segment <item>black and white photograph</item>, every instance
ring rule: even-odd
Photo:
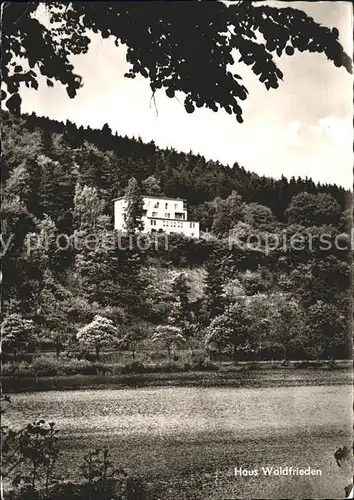
[[[206,0],[0,2],[1,81],[1,498],[5,500],[135,500],[338,499],[353,498],[353,246],[353,4],[348,1],[234,1]]]

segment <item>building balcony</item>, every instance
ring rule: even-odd
[[[144,227],[145,232],[156,232],[177,233],[183,234],[187,236],[195,237],[199,237],[199,223],[195,221],[191,221],[178,219],[170,219],[155,217],[143,217]]]

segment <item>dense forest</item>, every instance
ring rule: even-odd
[[[103,347],[137,350],[150,342],[160,346],[170,358],[181,344],[230,359],[332,359],[351,356],[351,312],[350,287],[351,271],[350,232],[352,225],[352,194],[340,186],[314,183],[310,178],[274,179],[249,172],[236,163],[230,167],[191,153],[184,153],[114,134],[106,123],[101,130],[56,121],[33,114],[17,116],[2,112],[2,270],[3,274],[2,305],[3,317],[2,330],[5,349],[10,353],[51,348],[62,356],[84,348],[93,351],[97,360]],[[135,231],[128,250],[100,245],[113,226],[113,198],[124,194],[137,198],[145,194],[157,194],[187,199],[190,216],[201,223],[201,237],[197,240],[171,234],[167,248],[139,248]],[[93,233],[98,237],[93,247],[57,244]],[[269,246],[270,238],[286,241],[300,234],[303,241],[301,247],[288,244]],[[230,245],[230,231],[239,244]]]

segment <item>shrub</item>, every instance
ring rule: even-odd
[[[80,360],[85,360],[91,362],[95,362],[96,360],[96,355],[88,351],[80,351],[76,356],[77,359]]]
[[[137,361],[133,361],[133,362],[127,364],[123,366],[121,371],[123,374],[134,373],[146,373],[147,371],[146,366],[142,363]]]
[[[165,354],[161,351],[157,350],[159,351],[152,351],[150,354],[150,359],[153,361],[157,360],[161,360],[165,358]]]
[[[44,376],[54,376],[58,374],[61,365],[56,359],[44,357],[39,357],[32,361],[31,370],[35,375]]]
[[[316,361],[309,364],[309,366],[313,368],[321,368],[323,367],[323,363],[320,361]]]
[[[3,367],[2,368],[2,375],[4,376],[8,375],[9,376],[16,376],[25,378],[30,377],[34,374],[33,373],[32,365],[25,362],[21,362],[19,363],[12,363]],[[6,366],[7,368],[4,367]]]
[[[255,362],[251,362],[248,366],[247,369],[251,371],[254,371],[259,369],[260,367],[258,363],[254,361]]]
[[[88,361],[84,359],[79,360],[77,359],[73,359],[68,362],[62,365],[61,370],[65,375],[73,375],[77,374],[88,375],[92,375],[97,373],[97,368]]]
[[[12,376],[16,373],[17,367],[15,364],[9,362],[1,366],[1,372],[2,376]]]
[[[27,363],[31,363],[33,358],[34,357],[30,354],[26,353],[18,353],[18,354],[2,352],[1,359],[2,364],[5,364],[11,362],[19,362],[23,361]]]
[[[220,367],[211,361],[203,358],[199,358],[192,362],[192,370],[195,371],[218,371]]]
[[[328,366],[328,369],[333,370],[340,369],[340,367],[335,361],[331,360]]]
[[[307,361],[300,361],[302,362],[298,362],[294,364],[295,368],[306,368],[311,367],[311,363],[310,363]]]
[[[172,361],[168,361],[163,363],[162,363],[156,367],[158,372],[165,373],[179,372],[183,371],[183,367]]]

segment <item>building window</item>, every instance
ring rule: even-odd
[[[147,210],[143,210],[143,216],[147,216]]]
[[[165,218],[170,218],[170,213],[165,213]]]
[[[152,212],[152,217],[157,217],[157,212]]]
[[[159,206],[159,202],[157,202],[155,203],[153,208],[158,208]]]
[[[190,228],[195,228],[195,223],[191,222],[190,224]]]
[[[178,204],[176,203],[175,202],[174,208],[177,209],[178,208]]]
[[[152,220],[150,221],[151,225],[156,226],[156,220]]]
[[[165,209],[169,208],[168,207],[168,203],[165,203]]]

